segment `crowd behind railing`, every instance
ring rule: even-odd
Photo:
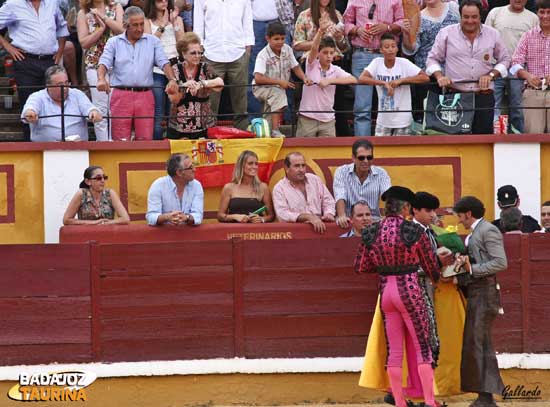
[[[107,0],[82,0],[79,6],[66,1],[48,5],[32,0],[33,10],[26,7],[23,0],[9,0],[0,9],[0,29],[7,29],[7,38],[0,37],[0,43],[11,57],[24,123],[29,123],[37,136],[30,138],[30,128],[24,128],[28,138],[36,141],[89,139],[84,117],[94,122],[95,140],[153,140],[206,137],[207,129],[229,116],[234,126],[246,131],[252,118],[264,117],[269,123],[270,136],[283,136],[284,122],[291,125],[291,137],[332,136],[404,135],[427,133],[449,134],[538,133],[547,131],[545,98],[550,71],[546,34],[550,34],[550,0],[538,0],[526,8],[527,0],[505,3],[465,0],[460,4],[440,0],[408,1],[311,0],[308,4],[286,0],[243,1],[230,5],[212,0],[184,1],[150,0],[136,6]],[[35,12],[52,14],[39,24],[26,17]],[[69,85],[84,85],[91,99],[73,89],[55,90]],[[79,80],[78,58],[81,62],[85,80]],[[220,111],[220,90],[225,94]],[[62,62],[67,70],[54,67]],[[56,126],[54,117],[62,117]]]

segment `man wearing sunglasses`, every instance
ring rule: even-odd
[[[401,0],[349,0],[344,16],[345,28],[345,33],[350,36],[353,48],[352,63],[352,74],[358,79],[364,70],[376,57],[383,57],[380,53],[380,39],[383,34],[388,33],[399,35],[404,17],[404,13]],[[354,112],[355,110],[354,131],[354,136],[371,136],[371,116],[373,85],[357,85],[355,91]]]
[[[167,162],[166,166],[168,175],[155,180],[151,186],[148,193],[148,209],[146,215],[147,222],[150,226],[167,224],[179,225],[199,225],[203,218],[204,196],[203,188],[199,181],[194,179],[195,173],[195,169],[189,156],[185,154],[173,154]]]
[[[378,221],[380,217],[379,203],[381,195],[391,186],[391,179],[387,173],[383,168],[372,165],[372,160],[374,159],[372,143],[365,139],[360,139],[353,144],[352,149],[352,155],[353,163],[344,165],[337,168],[335,172],[334,179],[333,190],[336,202],[336,223],[343,228],[348,228],[350,224],[351,209],[354,204],[361,200],[367,202],[371,210],[373,220]]]

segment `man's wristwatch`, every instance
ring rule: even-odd
[[[494,72],[491,71],[489,74],[489,75],[492,81],[493,80],[494,80],[496,76]]]
[[[165,27],[161,26],[160,25],[157,29],[157,32],[160,32],[162,35],[165,31]]]

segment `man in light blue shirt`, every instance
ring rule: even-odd
[[[0,45],[14,58],[14,75],[18,89],[20,103],[24,105],[31,93],[44,86],[44,76],[47,68],[59,62],[63,54],[66,38],[69,34],[66,22],[58,6],[58,0],[8,0],[0,9],[0,29],[7,28],[11,40],[11,44],[2,36],[0,36]],[[30,132],[29,127],[25,126],[24,132],[25,138],[29,140]],[[23,88],[27,86],[34,86],[38,89]]]
[[[373,220],[378,221],[380,217],[379,202],[381,196],[391,185],[391,179],[387,173],[383,168],[372,165],[372,161],[374,158],[374,148],[371,142],[366,139],[362,138],[353,143],[352,152],[353,163],[344,165],[337,168],[334,175],[333,191],[336,202],[336,222],[340,227],[345,228],[349,227],[351,210],[352,205],[361,200],[366,201],[371,209]]]
[[[158,38],[150,34],[144,34],[144,13],[139,7],[131,6],[126,9],[123,18],[125,32],[109,39],[99,60],[97,90],[110,93],[110,86],[116,87],[113,92],[110,103],[112,117],[127,117],[112,119],[111,129],[113,140],[130,140],[133,121],[136,140],[152,140],[153,136],[154,112],[154,97],[151,88],[154,84],[153,77],[153,67],[156,66],[162,69],[169,81],[165,90],[169,95],[178,92],[178,85],[173,71]],[[110,84],[106,80],[105,75],[110,69]]]
[[[203,189],[199,181],[194,179],[195,173],[195,169],[189,156],[185,154],[173,154],[167,162],[167,171],[168,175],[155,180],[151,186],[148,193],[148,207],[146,218],[149,225],[161,225],[167,223],[178,225],[186,224],[191,225],[198,225],[202,222],[203,216],[204,194]]]
[[[57,64],[46,69],[45,81],[50,87],[31,94],[22,110],[21,118],[24,123],[30,123],[31,142],[62,141],[61,122],[61,105],[62,101],[61,86],[63,86],[64,96],[64,124],[66,137],[71,136],[84,141],[88,140],[87,118],[93,122],[102,121],[102,115],[83,92],[77,89],[70,89],[66,70]]]

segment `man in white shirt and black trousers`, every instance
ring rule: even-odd
[[[225,84],[238,85],[229,89],[232,109],[235,114],[234,119],[235,127],[245,131],[249,123],[246,115],[247,107],[247,90],[249,61],[251,48],[255,43],[253,27],[253,20],[250,0],[194,0],[194,31],[201,39],[204,47],[206,61],[211,64],[218,76],[222,77]],[[210,102],[213,113],[217,115],[220,101],[220,94],[214,92],[210,97]]]

